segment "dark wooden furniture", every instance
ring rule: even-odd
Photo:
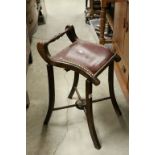
[[[30,65],[32,62],[32,54],[30,48],[31,41],[32,39],[32,35],[36,32],[38,25],[38,9],[36,0],[26,0],[26,25],[27,33],[26,38],[27,36],[26,41],[27,41],[26,44],[28,50],[29,48],[29,52],[27,52],[27,59],[29,62]]]
[[[30,40],[31,43],[32,34],[33,36],[34,32],[36,32],[38,25],[38,8],[36,0],[26,0],[26,20],[28,32]]]
[[[31,47],[32,36],[36,31],[38,27],[38,25],[43,24],[45,23],[46,15],[46,10],[45,5],[43,0],[26,0],[26,71],[27,73],[28,65],[32,63],[32,55],[30,45]],[[26,105],[28,109],[30,103],[29,100],[28,92],[26,92]]]
[[[28,66],[28,65],[32,63],[32,55],[30,46],[32,38],[32,35],[36,32],[38,25],[38,10],[36,0],[26,0],[26,72],[27,74]],[[26,92],[26,108],[28,108],[30,104],[29,96],[27,90]]]
[[[44,0],[36,0],[37,2],[37,6],[39,14],[38,17],[38,25],[42,25],[46,23],[47,13],[46,14],[46,9],[45,5]]]
[[[36,31],[38,27],[38,25],[45,24],[46,18],[46,10],[45,5],[43,0],[26,0],[26,27],[28,32],[29,40],[29,41],[31,45],[32,36]],[[29,63],[32,63],[32,55],[30,51],[29,56]]]
[[[88,23],[89,23],[89,20],[95,18],[99,18],[100,11],[101,7],[100,0],[85,0],[86,4],[85,2],[85,22]]]
[[[26,0],[26,20],[28,31],[29,32],[30,42],[31,42],[32,35],[36,32],[38,25],[45,24],[46,16],[46,10],[45,5],[43,0]]]
[[[79,39],[76,34],[73,26],[66,26],[65,31],[56,36],[47,42],[43,43],[38,43],[37,46],[38,51],[41,56],[47,64],[48,79],[49,89],[49,105],[47,114],[45,119],[44,124],[47,125],[53,111],[62,109],[67,108],[76,107],[81,110],[84,110],[86,116],[91,137],[93,141],[95,148],[100,149],[101,147],[95,130],[92,107],[92,103],[104,100],[111,99],[114,109],[118,116],[121,115],[121,112],[115,98],[113,80],[114,82],[114,61],[116,62],[120,61],[120,57],[116,54],[100,45],[99,45],[85,41]],[[53,69],[53,65],[58,67],[63,68],[67,71],[72,70],[74,71],[74,80],[72,88],[68,97],[71,98],[76,91],[79,99],[78,99],[75,104],[61,107],[54,108],[55,94],[54,74]],[[96,85],[96,86],[100,84],[100,80],[98,79],[98,75],[102,73],[107,67],[109,68],[108,77],[109,86],[109,90],[110,96],[96,100],[92,99],[92,84]],[[54,56],[51,56],[48,50],[48,45],[63,36],[65,33],[72,43],[67,47]],[[83,75],[86,79],[86,94],[85,99],[81,98],[81,97],[77,89],[78,79],[79,79],[79,75]]]
[[[28,65],[32,63],[32,55],[30,46],[32,38],[32,35],[36,32],[38,25],[38,13],[36,0],[26,0],[26,72],[27,74],[28,66]],[[29,96],[27,90],[26,92],[26,108],[28,108],[30,104]]]
[[[27,73],[29,62],[30,64],[30,60],[32,63],[32,59],[31,58],[33,57],[30,56],[31,50],[30,49],[30,45],[29,36],[27,28],[26,29],[26,73]],[[28,108],[30,104],[29,95],[28,97],[28,93],[26,90],[26,108]]]

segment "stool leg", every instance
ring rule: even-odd
[[[49,89],[49,102],[48,109],[45,120],[44,121],[44,125],[47,125],[50,119],[52,113],[53,107],[54,109],[55,95],[55,90],[54,81],[54,77],[53,66],[51,65],[47,65],[48,79],[48,83],[49,87],[48,85]]]
[[[70,92],[68,98],[72,99],[73,96],[75,92],[75,87],[77,87],[79,79],[79,73],[75,72],[74,73],[74,80],[71,91]]]
[[[87,119],[89,129],[91,137],[93,141],[94,145],[96,149],[100,149],[101,147],[101,146],[98,139],[95,128],[94,123],[93,113],[92,108],[92,83],[88,80],[86,80],[86,107],[85,111]]]
[[[118,116],[121,115],[121,112],[118,105],[115,97],[114,88],[114,61],[113,63],[109,65],[108,77],[109,89],[111,100],[116,113],[117,113]]]
[[[26,109],[28,109],[30,105],[30,102],[28,92],[26,90]]]
[[[32,64],[33,62],[32,54],[30,50],[29,59],[29,64]]]

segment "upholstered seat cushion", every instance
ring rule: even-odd
[[[106,66],[107,66],[110,61],[115,57],[115,54],[110,51],[110,50],[103,47],[103,46],[88,42],[81,40],[77,39],[79,40],[76,41],[72,44],[61,51],[57,54],[51,57],[51,60],[54,62],[68,64],[72,65],[76,67],[76,66],[80,68],[94,76],[96,74]]]

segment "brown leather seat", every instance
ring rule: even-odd
[[[56,66],[71,70],[77,70],[87,78],[90,78],[95,85],[97,85],[101,82],[97,79],[98,74],[105,69],[108,64],[115,58],[116,58],[116,53],[111,52],[109,49],[103,47],[103,46],[92,43],[78,39],[77,40],[54,56],[50,57],[50,64],[54,64]],[[39,45],[38,43],[38,49],[40,49],[44,50],[44,45],[40,43]]]
[[[94,76],[100,69],[104,67],[114,58],[115,54],[110,51],[111,50],[106,49],[102,46],[98,45],[78,39],[77,41],[76,41],[72,44],[64,49],[54,56],[52,56],[51,60],[55,62],[67,64],[65,63],[69,63],[69,65],[71,65],[78,66],[80,69],[85,71],[88,72]]]

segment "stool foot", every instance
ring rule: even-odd
[[[75,72],[74,73],[74,80],[71,91],[70,92],[68,96],[68,98],[72,99],[73,96],[75,92],[75,87],[77,87],[79,79],[79,73]]]
[[[86,114],[87,120],[88,125],[91,137],[93,142],[96,149],[100,149],[101,147],[101,146],[98,139],[95,128],[94,123],[93,113],[92,108],[92,83],[90,81],[86,80],[86,105],[85,110],[84,108]]]
[[[29,59],[28,58],[29,64],[32,64],[33,62],[32,54],[30,50]]]
[[[121,115],[121,111],[120,110],[117,102],[115,97],[114,88],[114,61],[113,63],[109,65],[108,78],[109,87],[109,91],[112,103],[114,108],[117,115],[120,116]]]
[[[47,65],[48,78],[49,92],[49,101],[48,110],[44,121],[44,125],[47,125],[49,121],[54,107],[55,97],[55,90],[54,81],[54,77],[53,66],[51,65]]]
[[[30,105],[30,102],[28,92],[26,90],[26,109],[28,109]]]

